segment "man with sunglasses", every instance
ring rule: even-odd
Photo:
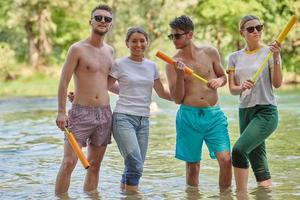
[[[75,43],[70,47],[62,71],[58,91],[58,112],[56,122],[57,125],[62,131],[67,125],[69,130],[73,133],[78,143],[82,147],[86,147],[88,142],[88,160],[90,165],[85,178],[84,191],[92,191],[97,189],[100,167],[106,148],[107,144],[111,143],[111,131],[112,115],[109,103],[109,97],[107,89],[107,83],[108,75],[113,63],[113,48],[103,42],[105,35],[109,30],[112,24],[112,11],[110,7],[106,5],[99,5],[92,10],[91,14],[91,18],[89,22],[92,30],[91,34],[88,38]],[[59,171],[57,176],[55,190],[56,195],[60,195],[67,192],[70,184],[70,180],[73,169],[74,169],[78,159],[72,150],[70,144],[65,139],[64,148],[64,157]],[[76,94],[72,103],[72,107],[67,116],[66,111],[66,107],[67,89],[72,75],[73,75]]]
[[[197,46],[192,42],[194,26],[192,20],[188,17],[183,15],[170,22],[171,32],[168,36],[178,50],[174,57],[177,62],[174,66],[168,64],[166,69],[171,95],[177,104],[181,104],[177,113],[176,120],[176,152],[175,157],[186,162],[186,181],[189,186],[198,186],[199,180],[200,165],[203,141],[204,141],[208,147],[211,158],[217,158],[220,167],[219,182],[220,189],[224,189],[231,186],[232,174],[230,152],[230,143],[227,128],[227,121],[225,116],[218,104],[218,99],[217,88],[225,85],[227,80],[223,69],[217,49],[210,46]],[[184,68],[185,64],[194,70],[198,74],[208,80],[208,84],[205,84],[197,79],[184,74]]]

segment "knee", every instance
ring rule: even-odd
[[[64,159],[62,163],[62,170],[66,172],[68,171],[72,171],[75,167],[77,162],[77,160],[73,159]]]
[[[232,162],[230,154],[226,155],[224,155],[219,158],[219,163],[220,167],[231,167],[231,162]]]
[[[97,161],[97,160],[92,159],[90,160],[89,161],[90,164],[89,171],[97,173],[97,171],[98,173],[101,165],[101,161]]]
[[[232,150],[232,159],[235,160],[235,158],[239,158],[243,157],[246,153],[240,145],[235,145]]]
[[[140,154],[136,153],[132,153],[128,155],[125,160],[125,164],[128,171],[135,174],[139,176],[141,176],[143,172],[143,161]]]
[[[232,164],[234,167],[243,168],[247,168],[249,167],[248,158],[247,152],[240,146],[239,145],[235,145],[232,150]]]

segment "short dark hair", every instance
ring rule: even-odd
[[[112,16],[112,11],[111,7],[107,6],[109,5],[103,4],[101,4],[97,6],[91,11],[91,18],[93,18],[93,13],[97,10],[103,10],[108,11]]]
[[[244,25],[249,21],[253,20],[257,20],[260,21],[260,20],[257,16],[251,15],[247,15],[243,17],[242,17],[241,21],[240,19],[239,28],[240,30],[244,29]]]
[[[183,15],[179,17],[174,17],[176,18],[172,20],[169,25],[172,29],[179,29],[184,31],[186,32],[195,30],[194,29],[194,25],[192,21],[188,16],[184,15]]]
[[[138,27],[132,27],[130,28],[129,28],[127,32],[125,41],[128,42],[130,38],[133,33],[139,33],[144,35],[146,39],[147,43],[148,41],[148,35],[142,28]]]

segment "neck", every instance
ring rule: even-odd
[[[252,51],[260,48],[261,46],[262,45],[258,42],[256,43],[247,43],[245,47],[245,50],[248,51]]]
[[[90,37],[88,39],[89,43],[93,46],[98,47],[104,46],[103,45],[104,36],[102,36],[98,34],[92,33]]]
[[[144,55],[132,55],[132,53],[129,57],[131,60],[139,62],[143,61],[144,57]]]
[[[189,58],[193,58],[194,56],[194,52],[195,52],[194,50],[196,47],[192,42],[180,50],[182,55],[184,56],[182,57]]]

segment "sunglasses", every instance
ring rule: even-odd
[[[255,29],[259,32],[263,29],[263,25],[259,25],[255,26],[251,26],[244,29],[245,31],[246,29],[248,33],[252,33],[256,30]]]
[[[96,15],[95,17],[94,15],[94,19],[98,22],[102,22],[103,18],[104,20],[104,22],[108,23],[112,22],[112,17],[99,15]]]
[[[190,32],[184,32],[186,33],[181,33],[169,34],[168,37],[171,41],[172,40],[175,38],[176,40],[180,39],[181,36],[186,34]]]

